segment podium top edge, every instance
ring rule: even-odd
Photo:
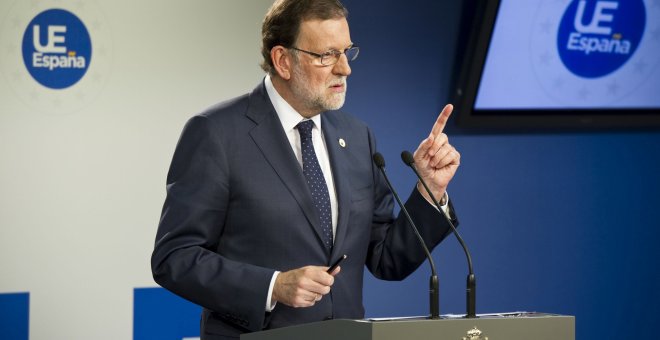
[[[539,312],[527,312],[522,311],[518,312],[492,313],[481,314],[477,314],[477,319],[498,319],[531,318],[558,318],[567,317],[574,318],[574,316],[551,313]],[[430,321],[447,320],[455,320],[466,319],[464,314],[447,314],[440,316],[440,319],[430,319],[426,316],[395,317],[390,317],[368,318],[351,320],[353,319],[344,319],[348,321],[361,322],[377,322],[400,321],[422,321],[426,320]]]

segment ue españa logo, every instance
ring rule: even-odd
[[[562,63],[575,75],[586,78],[597,78],[610,74],[625,64],[638,48],[644,32],[646,20],[646,13],[643,0],[573,0],[564,13],[558,30],[557,45]]]
[[[70,12],[62,9],[51,9],[38,14],[28,25],[23,36],[22,51],[24,63],[31,76],[40,84],[50,89],[65,89],[77,83],[87,72],[91,60],[92,48],[90,36],[83,22],[76,16]]]

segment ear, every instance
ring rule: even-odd
[[[286,48],[279,45],[275,46],[271,49],[270,56],[275,70],[280,77],[285,80],[290,80],[292,71],[291,68],[291,56]]]

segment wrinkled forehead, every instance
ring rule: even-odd
[[[316,51],[339,50],[343,50],[352,44],[350,36],[349,27],[346,18],[339,18],[326,20],[316,19],[305,20],[301,22],[297,41],[296,45],[301,48],[305,48],[312,49]]]

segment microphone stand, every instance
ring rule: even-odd
[[[466,318],[477,318],[476,313],[476,278],[474,274],[471,256],[469,251],[465,243],[451,220],[442,210],[438,200],[434,196],[430,189],[418,172],[414,163],[414,159],[412,155],[409,151],[403,151],[401,157],[404,163],[412,169],[431,198],[434,204],[445,218],[463,249],[467,259],[469,272],[466,284]]]
[[[428,248],[408,212],[389,180],[384,168],[385,164],[384,159],[380,153],[374,153],[373,160],[383,175],[387,185],[392,193],[410,225],[413,231],[421,245],[424,252],[430,265],[432,274],[431,275],[429,285],[430,313],[430,319],[440,319],[439,308],[439,282],[434,262]]]

